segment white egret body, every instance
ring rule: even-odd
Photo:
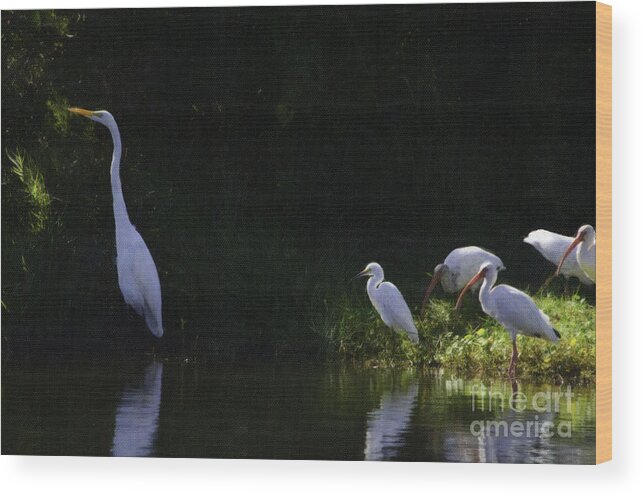
[[[546,339],[555,342],[559,341],[560,333],[552,327],[548,316],[542,312],[528,295],[511,286],[503,285],[494,286],[497,280],[497,269],[493,264],[486,262],[481,266],[479,271],[463,289],[457,301],[456,308],[460,307],[464,295],[471,286],[482,279],[482,284],[479,294],[479,301],[484,312],[498,321],[509,332],[513,346],[513,350],[509,368],[509,374],[512,380],[515,376],[518,355],[516,344],[516,338],[518,334]]]
[[[531,231],[523,241],[528,244],[532,245],[544,258],[555,265],[558,265],[563,255],[571,243],[573,242],[574,238],[565,236],[542,229]],[[577,260],[577,253],[573,253],[572,256],[567,257],[561,267],[560,272],[565,278],[576,277],[585,285],[591,285],[595,283],[584,273]],[[574,249],[578,251],[579,247]]]
[[[430,296],[439,281],[446,293],[454,293],[460,291],[477,273],[481,265],[485,262],[490,262],[499,270],[504,270],[504,265],[501,259],[495,255],[481,248],[474,246],[468,246],[455,249],[448,254],[443,263],[436,266],[430,283],[425,294],[422,306],[422,312],[424,312]],[[473,293],[480,287],[481,283],[477,282],[471,289]]]
[[[114,147],[110,173],[113,201],[113,208],[115,223],[118,283],[125,300],[145,321],[147,326],[153,335],[160,338],[163,334],[162,317],[162,304],[160,283],[155,263],[143,239],[129,219],[121,185],[120,175],[121,141],[119,130],[114,118],[108,111],[92,111],[76,108],[69,108],[71,112],[81,115],[102,124],[108,128],[112,136]]]
[[[570,254],[576,249],[576,259],[579,266],[590,280],[595,284],[596,276],[596,234],[594,228],[590,225],[583,225],[578,230],[575,238],[571,242],[562,256],[558,265],[557,274],[562,272],[562,269]]]
[[[414,343],[418,343],[419,339],[417,330],[415,326],[411,312],[402,295],[396,286],[389,282],[384,282],[384,273],[382,268],[379,264],[372,262],[367,265],[365,269],[355,277],[361,277],[368,276],[367,287],[367,292],[370,300],[373,305],[386,325],[398,332],[405,332],[409,338]]]

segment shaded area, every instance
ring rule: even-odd
[[[108,176],[111,146],[106,130],[66,114],[66,104],[111,110],[120,124],[124,148],[122,177],[129,214],[146,241],[157,264],[162,285],[167,347],[176,350],[207,342],[210,352],[228,346],[259,357],[320,348],[309,321],[338,293],[364,291],[346,281],[367,262],[376,259],[414,307],[419,306],[428,272],[454,247],[475,243],[499,253],[508,268],[504,278],[520,287],[540,285],[554,269],[521,239],[532,229],[543,228],[568,234],[595,219],[594,138],[594,3],[537,4],[119,10],[3,12],[2,132],[6,150],[25,154],[22,176],[4,153],[2,159],[2,269],[3,335],[13,347],[93,349],[119,340],[149,349],[142,323],[128,323],[116,282],[113,224]]]

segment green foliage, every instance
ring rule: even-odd
[[[51,127],[61,135],[66,136],[69,132],[71,115],[69,111],[68,112],[69,103],[66,98],[62,97],[55,92],[48,101],[47,99],[46,105],[49,112],[48,117]]]
[[[105,256],[99,251],[91,226],[96,224],[95,190],[90,185],[96,184],[94,177],[102,170],[91,165],[101,154],[87,154],[87,144],[91,143],[92,125],[80,122],[72,128],[67,103],[65,85],[56,77],[69,44],[75,41],[74,29],[82,22],[83,15],[60,11],[2,11],[2,70],[3,142],[6,151],[2,155],[2,252],[3,336],[10,339],[13,333],[21,334],[24,330],[67,321],[72,313],[91,312],[91,299],[96,297],[95,289],[105,287],[98,282],[94,288],[86,274],[100,272],[110,246],[106,245]],[[73,64],[64,64],[64,73],[79,81]],[[82,203],[82,197],[89,196],[95,201]],[[100,296],[105,300],[105,289]]]
[[[434,299],[430,302],[424,318],[415,320],[421,340],[418,346],[413,346],[406,337],[392,333],[382,322],[376,312],[362,300],[341,296],[330,309],[326,324],[314,327],[342,357],[369,367],[439,367],[457,375],[493,377],[505,375],[511,353],[511,342],[507,332],[500,324],[480,311],[478,302],[469,297],[460,313],[454,310],[454,301]],[[518,346],[520,355],[518,373],[520,378],[532,380],[551,380],[559,382],[588,383],[595,381],[595,309],[576,293],[569,298],[550,294],[534,296],[536,302],[563,336],[557,345],[544,340],[518,336]]]
[[[16,175],[23,186],[29,206],[29,224],[30,228],[33,233],[38,233],[44,230],[50,217],[51,198],[47,190],[42,173],[32,164],[28,160],[26,154],[18,150],[13,153],[7,151],[7,156],[13,165],[11,172]]]
[[[20,95],[22,101],[28,102],[30,98],[36,96],[49,86],[50,82],[46,77],[46,73],[59,56],[63,53],[65,40],[72,37],[71,29],[74,24],[80,21],[80,15],[73,16],[63,13],[49,10],[40,11],[3,12],[2,21],[3,83],[3,91],[15,92]],[[35,98],[34,103],[40,100]]]

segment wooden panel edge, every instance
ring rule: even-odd
[[[596,221],[597,245],[596,316],[596,463],[601,463],[612,459],[612,345],[611,341],[612,323],[612,210],[611,206],[612,176],[612,72],[612,6],[596,2]]]

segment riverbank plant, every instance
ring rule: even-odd
[[[477,301],[469,297],[460,313],[454,310],[455,299],[435,299],[431,301],[424,316],[415,318],[421,342],[417,347],[404,337],[387,329],[372,307],[357,297],[343,296],[337,301],[323,327],[315,329],[324,333],[329,345],[342,360],[348,360],[368,368],[402,368],[406,367],[439,368],[455,375],[491,377],[504,377],[511,352],[511,341],[507,332],[500,324],[482,312]],[[593,383],[595,379],[595,308],[579,295],[564,296],[549,293],[533,296],[536,303],[549,317],[562,336],[560,342],[555,344],[541,339],[518,336],[518,346],[520,354],[518,375],[520,379],[564,383]]]

